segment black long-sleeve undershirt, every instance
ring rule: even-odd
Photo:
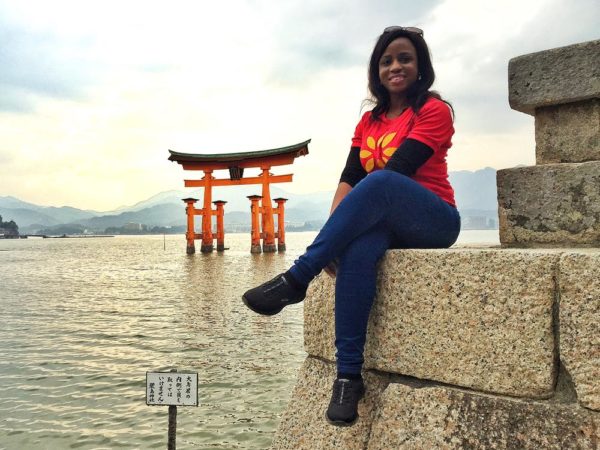
[[[434,151],[427,145],[419,141],[409,138],[404,141],[394,153],[387,163],[384,169],[397,172],[407,176],[411,176],[433,155]],[[345,182],[354,187],[358,182],[364,178],[367,174],[360,161],[360,147],[351,147],[346,163],[341,175],[340,182]]]

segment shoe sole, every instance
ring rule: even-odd
[[[349,422],[341,420],[334,420],[330,419],[326,410],[325,415],[325,417],[328,423],[334,426],[345,427],[349,427],[355,424],[359,418],[358,412],[355,418],[351,421]],[[360,395],[359,399],[359,403],[364,397],[366,392],[366,388]]]
[[[328,417],[327,413],[325,413],[325,417],[327,421],[330,425],[341,427],[349,427],[355,424],[359,417],[357,413],[357,416],[350,422],[348,422],[340,420],[333,420]]]
[[[249,309],[258,314],[264,315],[267,316],[272,316],[277,314],[283,310],[283,306],[280,308],[276,310],[266,312],[266,311],[258,309],[252,306],[244,294],[242,297],[243,302]]]

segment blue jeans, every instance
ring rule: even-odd
[[[388,170],[379,170],[367,176],[353,188],[333,212],[313,242],[298,259],[290,270],[293,276],[300,282],[307,284],[330,262],[339,257],[336,280],[335,297],[335,308],[336,356],[338,372],[358,375],[361,371],[368,319],[375,295],[377,274],[377,264],[388,248],[448,248],[455,242],[460,230],[460,218],[457,209],[407,176]]]

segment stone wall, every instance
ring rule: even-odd
[[[541,448],[560,449],[569,448],[596,449],[600,439],[600,249],[533,249],[455,248],[448,250],[392,250],[387,252],[380,269],[376,302],[370,318],[365,359],[367,394],[359,409],[360,419],[356,425],[347,429],[329,426],[324,418],[335,373],[333,338],[334,283],[327,275],[320,275],[311,285],[305,304],[305,348],[309,355],[302,369],[288,409],[282,419],[272,449],[384,449]]]
[[[359,406],[359,420],[352,428],[331,427],[324,418],[335,374],[334,323],[334,280],[323,274],[311,284],[304,306],[307,357],[271,448],[276,449],[549,449],[598,449],[600,442],[600,152],[598,141],[600,40],[515,58],[509,64],[510,106],[536,116],[536,166],[498,171],[498,190],[501,248],[455,248],[444,250],[388,250],[380,266],[375,304],[370,316],[363,374],[368,389]]]

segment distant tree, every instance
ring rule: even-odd
[[[67,235],[72,234],[70,235],[77,234],[84,234],[86,228],[81,225],[77,224],[63,224],[52,227],[41,229],[38,234],[51,235],[61,235],[65,234]]]
[[[19,237],[18,226],[13,220],[6,222],[4,222],[1,215],[0,217],[0,234],[5,235],[11,237]]]
[[[18,226],[13,220],[6,222],[4,222],[2,217],[0,214],[0,228],[2,228],[13,231],[17,231],[18,230]]]

